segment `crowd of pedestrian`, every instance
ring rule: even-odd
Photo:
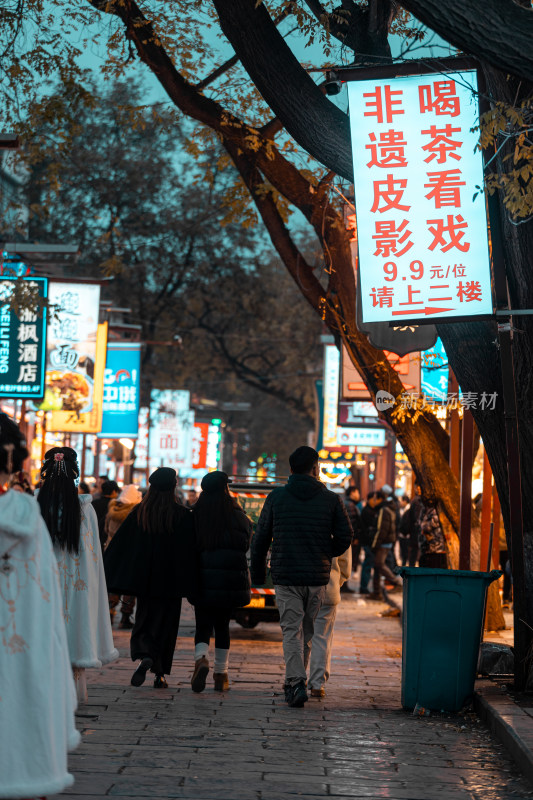
[[[191,687],[195,693],[204,692],[211,667],[210,644],[214,637],[213,688],[221,693],[229,690],[230,620],[235,609],[249,605],[252,584],[263,585],[269,568],[279,609],[285,667],[284,694],[288,706],[300,708],[312,697],[324,697],[331,668],[331,652],[337,605],[361,559],[359,592],[374,601],[401,588],[401,579],[394,571],[398,556],[402,565],[447,568],[446,541],[434,503],[422,497],[418,486],[412,499],[395,497],[390,486],[371,492],[363,505],[358,489],[350,485],[343,500],[319,480],[318,452],[308,446],[300,447],[290,456],[290,478],[268,494],[252,537],[252,523],[231,492],[228,474],[217,470],[202,477],[200,494],[191,489],[185,498],[178,492],[176,471],[162,466],[151,474],[145,496],[132,483],[121,488],[106,476],[99,477],[92,492],[81,487],[77,453],[69,447],[54,447],[45,454],[37,496],[21,466],[29,454],[19,428],[4,414],[0,414],[0,673],[11,690],[0,695],[0,773],[2,777],[1,797],[28,797],[59,792],[73,782],[67,770],[66,753],[80,740],[73,723],[76,704],[86,699],[85,671],[118,659],[111,628],[120,603],[120,628],[131,629],[130,654],[136,665],[131,677],[133,687],[141,687],[151,671],[155,688],[167,688],[177,640],[183,598],[194,605],[195,629]]]

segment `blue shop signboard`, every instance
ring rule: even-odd
[[[123,437],[134,438],[138,437],[138,425],[140,390],[140,343],[109,343],[108,346],[104,379],[104,392],[102,430],[98,438],[119,438]]]
[[[31,399],[43,398],[44,392],[47,318],[45,305],[23,308],[19,308],[18,313],[11,307],[11,299],[17,283],[14,279],[2,278],[0,282],[0,397]],[[36,293],[39,299],[45,301],[48,294],[48,280],[44,278],[31,278],[23,280],[24,288]]]

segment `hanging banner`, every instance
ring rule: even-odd
[[[188,391],[177,390],[161,391],[153,390],[150,414],[149,450],[150,471],[162,466],[171,467],[177,471],[192,468],[193,456],[193,443],[194,411],[189,409],[190,395]]]
[[[195,422],[193,428],[193,437],[192,441],[193,453],[193,461],[192,465],[193,469],[206,469],[207,465],[207,457],[209,430],[209,423],[201,423]]]
[[[149,423],[149,409],[146,407],[141,407],[139,411],[138,420],[138,435],[135,446],[135,461],[134,468],[137,470],[146,470],[148,466]]]
[[[338,348],[333,344],[327,344],[324,349],[324,368],[323,391],[323,428],[322,447],[325,448],[335,447],[337,443],[337,423],[340,367],[340,360]]]
[[[100,286],[96,284],[58,282],[52,281],[49,287],[49,321],[47,333],[47,357],[45,394],[43,403],[39,406],[41,410],[72,412],[79,414],[92,411],[94,396],[96,341],[99,314]]]
[[[477,97],[477,75],[473,69],[459,72],[376,78],[348,82],[354,173],[363,322],[440,321],[457,318],[492,314],[491,282],[485,199],[479,188],[484,185],[482,153],[477,149],[479,115]]]
[[[447,398],[448,392],[449,370],[447,354],[439,337],[434,347],[427,350],[421,353],[421,371],[422,375],[421,384],[421,392],[429,399],[445,403]]]
[[[98,325],[92,370],[93,374],[91,411],[80,412],[76,410],[62,411],[53,411],[50,416],[49,429],[56,432],[89,433],[94,434],[100,432],[102,424],[104,387],[104,375],[106,359],[108,322]]]
[[[16,287],[15,280],[3,279],[0,282],[0,397],[35,399],[43,397],[45,388],[46,329],[47,319],[46,308],[42,307],[40,311],[32,309],[20,309],[19,316],[10,306],[10,300]],[[48,291],[48,280],[44,278],[34,278],[24,281],[24,286],[37,293],[39,298],[46,300]]]
[[[102,428],[98,438],[117,438],[126,437],[135,439],[138,435],[139,425],[140,373],[140,355],[141,343],[114,343],[108,343],[104,382],[103,413]]]

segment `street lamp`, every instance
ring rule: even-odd
[[[134,461],[131,457],[131,453],[135,445],[135,441],[129,438],[120,438],[119,441],[123,448],[128,451],[127,460],[123,458],[124,470],[124,485],[130,482],[132,478],[132,468]]]

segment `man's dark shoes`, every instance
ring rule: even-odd
[[[293,692],[293,688],[294,688],[291,684],[287,683],[285,683],[283,687],[284,691],[285,700],[289,705],[292,698]]]
[[[131,619],[129,615],[123,614],[119,626],[120,629],[132,629],[134,624]]]
[[[156,675],[154,681],[154,688],[168,688],[168,684],[164,676],[165,675]]]
[[[147,671],[151,668],[153,664],[153,660],[149,657],[144,657],[137,668],[133,674],[131,678],[131,685],[138,687],[142,685],[146,679],[146,675]]]
[[[289,706],[298,708],[303,707],[304,703],[307,702],[308,698],[305,683],[303,680],[298,683],[292,687],[292,697],[288,701]]]

